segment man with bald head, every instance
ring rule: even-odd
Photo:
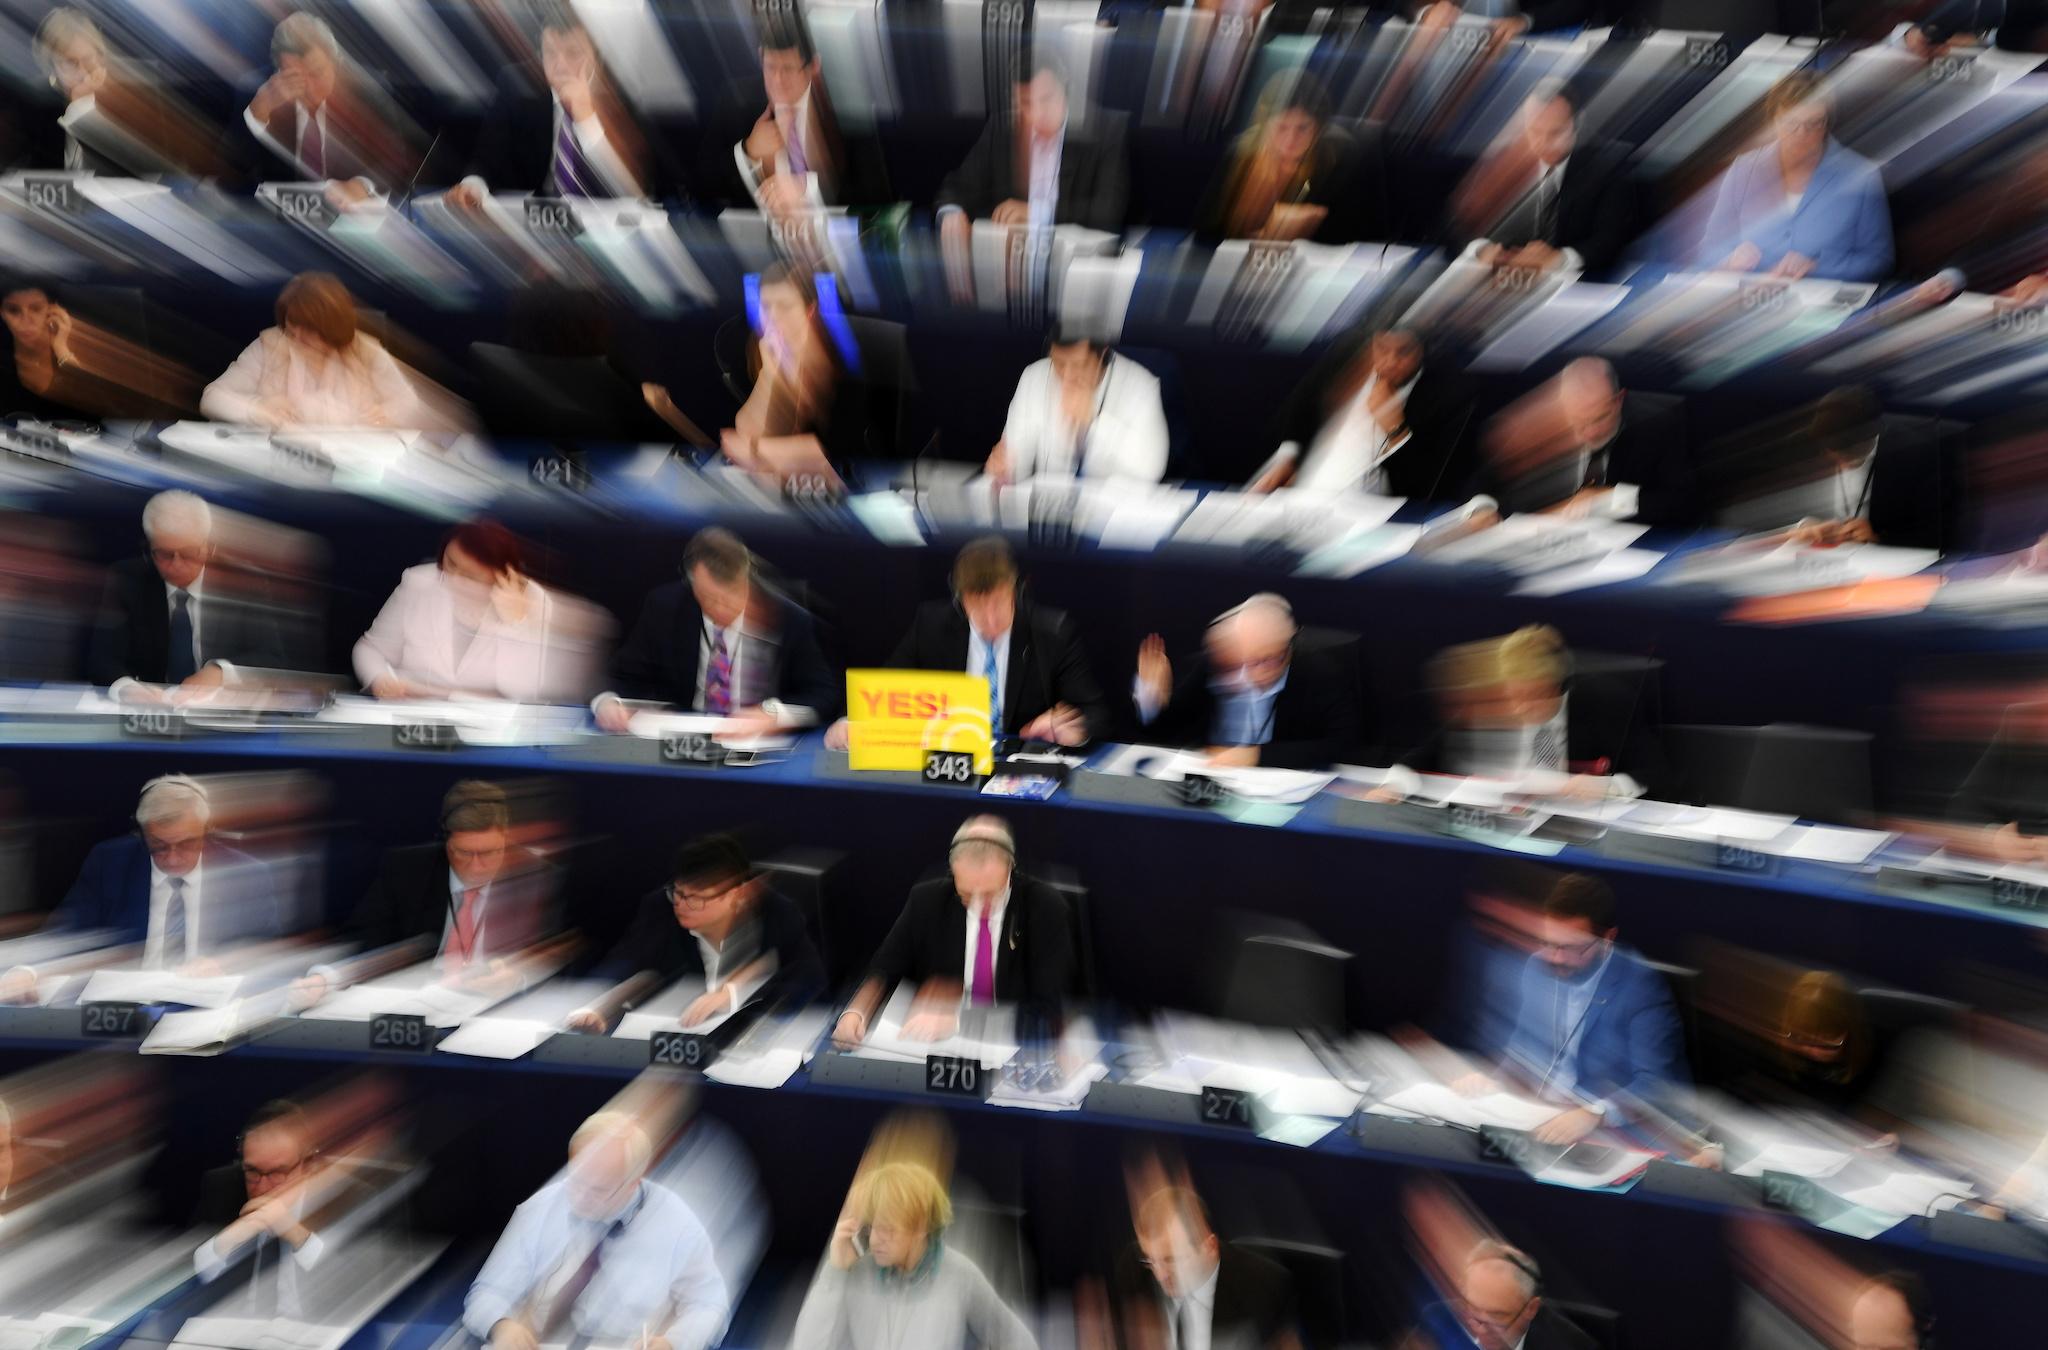
[[[1550,385],[1496,420],[1487,443],[1492,493],[1508,511],[1627,518],[1654,525],[1681,526],[1692,524],[1696,513],[1691,459],[1677,402],[1625,391],[1610,363],[1596,356],[1573,360]],[[1617,488],[1633,487],[1637,501],[1632,512]]]
[[[606,1111],[590,1117],[572,1136],[566,1171],[519,1206],[468,1293],[462,1322],[475,1336],[502,1350],[534,1350],[544,1342],[587,1339],[627,1344],[639,1350],[705,1350],[721,1337],[730,1313],[730,1298],[714,1258],[711,1240],[695,1214],[669,1189],[646,1178],[655,1149],[644,1123],[626,1113]]]
[[[1347,646],[1302,640],[1289,603],[1277,594],[1260,592],[1218,617],[1208,627],[1201,659],[1184,659],[1177,677],[1162,636],[1151,633],[1140,647],[1134,698],[1141,739],[1160,744],[1207,748],[1214,765],[1313,768],[1328,766],[1352,753],[1360,732],[1359,680]]]
[[[1870,1278],[1858,1293],[1850,1309],[1849,1350],[1926,1350],[1934,1318],[1925,1283],[1909,1272],[1890,1272]]]

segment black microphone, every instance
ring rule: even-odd
[[[409,183],[401,200],[401,209],[410,205],[415,193],[418,182],[443,134],[443,130],[437,130],[427,150],[423,155]]]

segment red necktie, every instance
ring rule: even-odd
[[[475,950],[480,923],[482,887],[464,890],[462,903],[456,915],[452,937],[443,954],[443,967],[446,971],[459,972],[473,962],[479,954]]]

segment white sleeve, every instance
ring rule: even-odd
[[[1010,482],[1022,482],[1034,475],[1046,429],[1048,392],[1046,387],[1048,372],[1045,362],[1037,362],[1027,367],[1020,377],[1008,410],[1002,436],[1008,455]]]
[[[642,195],[641,187],[610,144],[600,119],[595,114],[572,125],[572,133],[587,162],[594,168],[613,198],[637,198]]]
[[[294,167],[295,172],[303,173],[305,168],[291,148],[281,144],[271,136],[266,126],[255,118],[252,104],[244,106],[244,125],[259,143]]]
[[[1102,445],[1091,444],[1091,454],[1105,449],[1111,453],[1109,472],[1090,474],[1094,477],[1111,476],[1157,484],[1166,471],[1169,446],[1169,434],[1157,380],[1141,370],[1147,379],[1129,382],[1132,387],[1118,397],[1113,405],[1104,407],[1101,422]]]
[[[246,347],[226,371],[206,387],[200,401],[200,412],[210,420],[229,423],[258,423],[263,378],[267,367],[267,357],[263,340],[260,336]]]
[[[479,1340],[488,1340],[491,1327],[509,1315],[531,1293],[544,1272],[539,1250],[539,1222],[532,1212],[532,1199],[518,1207],[466,1295],[462,1322]]]
[[[373,347],[367,365],[372,397],[383,416],[384,424],[395,429],[417,429],[422,425],[424,412],[415,388],[406,372],[380,343]]]
[[[216,1245],[218,1238],[217,1234],[198,1247],[194,1254],[194,1267],[197,1277],[202,1284],[214,1282],[230,1265],[229,1255],[221,1254]]]
[[[692,1217],[690,1235],[683,1239],[685,1250],[670,1286],[669,1303],[678,1313],[664,1334],[673,1350],[704,1350],[716,1344],[724,1331],[730,1310],[730,1298],[712,1251],[710,1238]]]
[[[1154,697],[1144,681],[1134,677],[1133,684],[1133,699],[1142,725],[1149,726],[1156,719],[1163,705]]]
[[[366,690],[380,676],[397,673],[397,662],[404,649],[404,632],[410,604],[402,578],[400,583],[387,600],[369,629],[356,643],[353,650],[353,664],[359,681]]]

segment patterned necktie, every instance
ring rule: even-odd
[[[710,658],[705,681],[704,712],[723,715],[730,712],[732,707],[732,664],[723,629],[713,629]]]
[[[447,971],[459,971],[468,967],[479,954],[476,949],[481,917],[482,887],[463,890],[461,904],[456,915],[452,939],[444,953],[443,969]]]
[[[791,174],[800,178],[808,174],[810,169],[802,141],[802,129],[797,111],[793,109],[790,116],[789,131],[785,144],[786,155]]]
[[[1004,732],[1001,679],[996,652],[992,642],[978,638],[983,652],[985,673],[990,693],[990,727],[992,736],[999,736]]]
[[[173,591],[169,623],[169,647],[166,668],[166,681],[172,684],[181,683],[195,673],[197,664],[194,627],[190,610],[190,593],[182,589]]]
[[[300,158],[312,180],[323,180],[328,176],[326,164],[324,135],[318,111],[304,114],[306,119],[301,139]]]
[[[187,919],[184,895],[186,879],[182,877],[170,877],[168,881],[168,892],[161,934],[162,939],[159,965],[164,968],[174,968],[184,962],[187,944]]]
[[[565,113],[561,118],[560,128],[556,138],[552,182],[558,196],[585,198],[597,195],[592,189],[594,175],[575,138],[572,126]]]
[[[979,1006],[991,1004],[994,1000],[994,943],[989,921],[988,911],[985,907],[980,913],[970,993],[970,1003]]]

